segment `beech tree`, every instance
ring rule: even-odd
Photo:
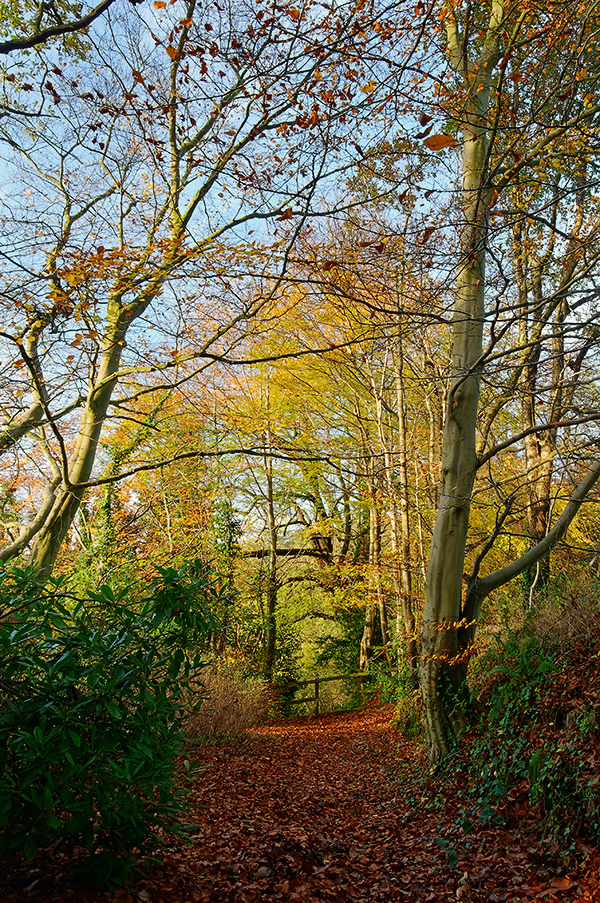
[[[522,556],[486,576],[480,576],[481,563],[503,524],[505,513],[476,558],[463,595],[465,555],[473,490],[478,471],[500,447],[478,454],[477,442],[482,378],[521,309],[513,295],[500,307],[490,305],[489,252],[498,246],[494,231],[495,208],[505,202],[518,179],[529,180],[564,156],[564,142],[574,135],[592,134],[600,107],[596,100],[598,75],[596,6],[592,3],[524,4],[495,0],[488,6],[444,4],[441,13],[449,71],[438,97],[450,123],[447,131],[427,139],[434,149],[457,145],[461,156],[460,195],[460,254],[457,266],[453,326],[453,361],[443,441],[439,505],[428,564],[422,632],[421,683],[428,740],[433,762],[448,751],[449,738],[460,730],[468,697],[466,670],[476,625],[485,596],[539,561],[559,541],[600,474],[600,462],[593,463],[571,493],[564,510],[539,541]],[[545,321],[557,314],[552,333],[558,339],[562,326],[559,309],[568,302],[573,280],[569,279],[555,292],[548,293],[547,281],[542,286]],[[544,200],[533,193],[525,217],[545,215]],[[501,447],[508,447],[525,438],[521,433],[507,437]],[[579,325],[585,330],[591,312],[583,312]],[[548,423],[531,426],[531,433],[548,429]]]
[[[0,42],[0,54],[6,54],[39,46],[59,37],[74,35],[88,29],[116,0],[104,0],[94,5],[73,4],[65,0],[55,0],[55,2],[40,2],[32,5],[30,18],[24,16],[23,4],[11,0],[3,4],[3,21],[0,27],[0,33],[11,36]],[[144,0],[128,0],[134,5]]]

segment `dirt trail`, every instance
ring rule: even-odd
[[[227,742],[197,749],[197,759],[209,768],[189,795],[189,821],[194,827],[191,846],[175,844],[167,849],[164,862],[131,890],[105,895],[72,885],[50,862],[38,869],[35,889],[15,891],[15,876],[0,899],[36,903],[111,901],[122,903],[257,903],[261,901],[329,901],[335,903],[411,901],[459,901],[463,903],[567,900],[600,901],[598,874],[589,869],[565,874],[545,861],[527,833],[477,822],[472,834],[465,834],[458,801],[451,796],[440,809],[422,807],[411,795],[422,793],[417,784],[411,792],[394,780],[398,766],[419,754],[391,727],[392,706],[372,706],[358,713],[279,721],[252,732],[242,743]]]

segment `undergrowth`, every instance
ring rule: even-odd
[[[221,660],[211,665],[203,671],[198,692],[206,697],[205,702],[201,709],[193,712],[187,719],[185,727],[187,736],[189,740],[208,741],[223,738],[235,738],[243,735],[246,731],[263,723],[268,719],[271,702],[271,696],[267,684],[258,677],[246,677],[241,666],[234,661]]]
[[[545,841],[567,858],[574,849],[577,837],[600,843],[600,614],[576,592],[559,602],[548,602],[528,615],[520,629],[507,630],[498,636],[478,661],[476,684],[478,719],[453,751],[432,774],[424,755],[409,768],[399,769],[396,778],[403,786],[416,812],[423,807],[447,812],[449,804],[456,809],[456,824],[466,838],[475,826],[487,823],[507,826],[531,833],[532,842]],[[407,685],[397,685],[397,725],[405,737],[422,743],[418,694]]]
[[[183,720],[187,710],[186,690],[205,664],[197,645],[217,627],[208,608],[219,592],[199,563],[189,563],[179,571],[161,568],[146,597],[136,603],[125,590],[116,596],[108,585],[80,599],[71,593],[64,579],[41,581],[32,569],[0,569],[0,856],[22,852],[30,862],[40,847],[87,851],[78,868],[96,886],[112,887],[131,881],[140,856],[154,851],[164,831],[181,831],[180,816],[185,809],[175,785],[175,761],[184,741]]]
[[[509,631],[505,638],[497,637],[495,647],[489,649],[483,659],[483,679],[479,689],[482,708],[480,723],[467,739],[466,769],[474,796],[481,807],[494,813],[496,818],[511,817],[504,802],[524,798],[538,810],[538,827],[544,836],[557,838],[565,849],[577,834],[583,833],[596,842],[600,840],[600,750],[598,746],[598,720],[600,700],[598,689],[600,618],[587,604],[573,595],[559,605],[548,606],[530,616],[520,631]]]

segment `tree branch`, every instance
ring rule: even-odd
[[[593,488],[600,476],[600,459],[592,467],[572,492],[566,507],[553,528],[542,540],[517,559],[508,565],[482,578],[476,580],[470,588],[468,595],[472,598],[465,601],[465,610],[471,608],[473,621],[478,618],[485,598],[493,591],[504,585],[528,569],[535,565],[560,542],[577,513],[582,503]]]
[[[70,22],[57,24],[38,31],[25,38],[15,38],[0,43],[0,54],[8,54],[16,50],[22,50],[34,47],[47,42],[51,38],[84,30],[88,27],[113,4],[115,0],[102,0],[99,4],[86,15]],[[139,3],[143,0],[129,0],[133,3]]]
[[[484,454],[479,457],[477,463],[477,468],[480,468],[499,452],[520,441],[527,436],[536,433],[554,430],[563,427],[567,427],[579,425],[600,420],[600,414],[592,414],[584,417],[553,422],[539,425],[535,425],[524,430],[512,437],[502,442],[495,445]]]

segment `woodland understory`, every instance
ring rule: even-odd
[[[600,882],[600,853],[588,837],[575,835],[567,847],[540,829],[541,809],[528,801],[526,788],[518,786],[494,808],[493,817],[476,797],[467,795],[468,756],[457,760],[442,782],[427,777],[425,751],[402,738],[390,723],[395,707],[373,703],[361,712],[276,721],[248,732],[242,739],[222,741],[196,749],[206,771],[186,792],[186,817],[191,825],[188,845],[167,836],[158,863],[127,889],[102,893],[72,875],[73,857],[45,852],[35,864],[14,857],[6,862],[0,886],[6,903],[21,901],[134,903],[137,899],[149,903],[289,901],[427,901],[511,903],[518,901],[596,901]],[[595,742],[594,761],[600,768],[600,750]],[[572,695],[564,694],[562,702],[573,703]]]

